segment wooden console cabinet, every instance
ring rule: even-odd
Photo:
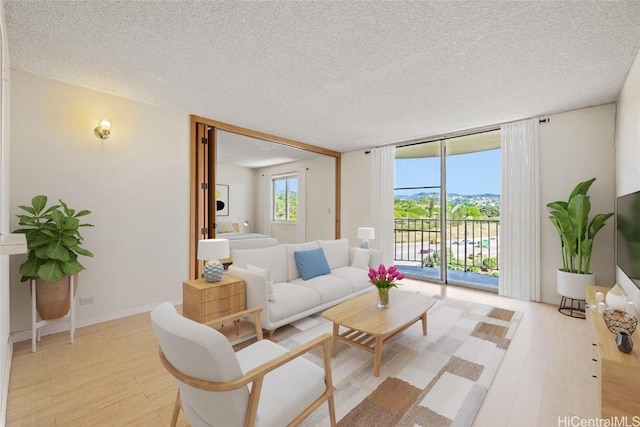
[[[631,353],[624,353],[618,350],[615,340],[615,335],[607,328],[601,313],[587,307],[586,311],[587,325],[590,335],[592,367],[592,375],[597,383],[597,392],[600,405],[600,417],[605,418],[627,416],[629,421],[640,414],[640,332],[637,328],[632,337],[634,347]],[[596,305],[596,290],[606,294],[609,288],[587,286],[587,304]]]
[[[227,274],[224,274],[219,282],[210,283],[203,279],[191,280],[183,282],[183,315],[188,318],[198,322],[202,323],[245,310],[245,283],[243,280]]]

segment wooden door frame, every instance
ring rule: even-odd
[[[321,147],[274,135],[190,114],[190,205],[189,274],[190,280],[201,276],[202,263],[197,261],[197,244],[202,234],[201,230],[207,228],[209,238],[215,237],[215,225],[208,218],[215,218],[215,176],[216,152],[215,129],[222,130],[233,133],[332,157],[335,159],[335,238],[340,239],[341,197],[341,153]],[[202,137],[207,137],[207,144],[202,144]],[[200,187],[203,182],[207,184],[205,189]]]

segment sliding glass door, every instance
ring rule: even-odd
[[[460,137],[416,144],[396,148],[395,231],[395,262],[405,274],[413,277],[483,288],[497,291],[499,267],[500,147],[500,134],[498,130]]]
[[[443,249],[442,243],[446,240],[445,230],[442,219],[441,202],[445,193],[442,185],[444,172],[442,158],[444,145],[442,141],[431,142],[402,147],[396,149],[394,207],[395,263],[409,276],[424,277],[446,282],[446,269],[443,264],[445,258],[441,256]]]

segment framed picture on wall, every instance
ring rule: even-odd
[[[216,184],[216,212],[217,216],[229,216],[229,186],[222,184]]]

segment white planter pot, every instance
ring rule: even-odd
[[[577,300],[586,300],[586,286],[590,285],[595,286],[595,277],[594,273],[585,274],[569,273],[558,269],[557,276],[557,290],[559,294],[565,297]]]

